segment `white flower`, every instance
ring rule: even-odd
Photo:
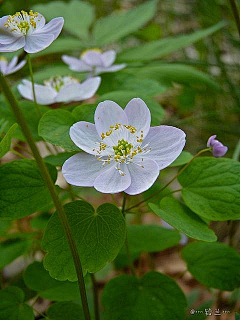
[[[64,23],[64,18],[60,17],[52,19],[49,23],[45,24],[45,18],[40,13],[34,12],[31,9],[29,13],[22,10],[21,12],[18,12],[12,16],[10,15],[0,18],[0,52],[12,52],[22,48],[28,53],[35,53],[41,51],[47,47],[57,38],[61,31]]]
[[[88,72],[92,75],[97,75],[106,72],[115,72],[120,70],[126,67],[126,64],[119,64],[113,65],[116,58],[116,53],[113,49],[105,52],[103,52],[99,49],[91,49],[83,52],[80,59],[71,56],[65,55],[62,56],[62,60],[67,64],[68,64],[70,69],[74,71],[83,72]]]
[[[163,169],[173,162],[180,154],[185,144],[185,133],[181,130],[177,128],[164,125],[150,128],[151,115],[149,110],[145,103],[140,98],[135,98],[130,101],[124,110],[113,101],[105,101],[99,104],[95,112],[95,124],[82,121],[75,123],[70,129],[70,136],[74,143],[84,151],[77,154],[69,158],[64,164],[62,170],[65,178],[67,182],[73,185],[90,187],[92,186],[99,191],[105,193],[115,193],[123,191],[131,195],[138,194],[150,188],[157,178],[161,169]]]
[[[3,75],[8,75],[14,73],[19,70],[26,64],[26,60],[21,61],[18,65],[17,63],[18,61],[18,57],[15,56],[8,64],[8,60],[5,57],[1,56],[0,59],[0,71],[1,71]]]
[[[95,93],[100,85],[101,79],[100,77],[91,78],[87,80],[82,83],[79,83],[79,80],[68,76],[64,77],[59,77],[51,78],[50,80],[44,81],[44,85],[34,84],[37,103],[47,105],[59,102],[64,102],[79,101],[91,98]],[[32,83],[28,80],[24,79],[22,84],[18,84],[18,90],[23,97],[29,100],[33,100]]]

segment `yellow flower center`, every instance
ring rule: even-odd
[[[0,56],[0,61],[7,61],[7,58],[3,56]]]
[[[25,35],[29,32],[30,28],[35,29],[37,25],[36,21],[40,21],[42,17],[39,13],[35,12],[34,13],[31,9],[28,14],[27,12],[22,10],[21,12],[17,12],[13,15],[9,15],[6,23],[5,24],[6,27],[12,32],[14,31],[19,32],[24,35]]]
[[[90,48],[92,49],[87,49],[82,52],[80,56],[81,57],[83,57],[86,53],[90,51],[94,51],[97,52],[102,53],[102,50],[99,48]]]
[[[117,146],[113,146],[113,149],[115,153],[115,157],[118,158],[118,157],[121,158],[122,156],[125,157],[129,155],[131,151],[132,147],[133,148],[132,144],[129,143],[123,139],[122,140],[118,140],[118,144]]]
[[[68,76],[64,77],[58,76],[54,77],[52,77],[48,80],[45,80],[44,83],[47,86],[49,86],[58,92],[59,92],[62,87],[68,84],[73,83],[79,83],[79,80],[75,78]]]

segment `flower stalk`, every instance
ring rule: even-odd
[[[27,58],[29,69],[30,76],[31,78],[32,88],[34,104],[38,114],[41,119],[41,117],[42,115],[38,104],[36,98],[35,88],[34,83],[33,73],[31,59],[30,54],[27,54]]]
[[[39,152],[34,140],[31,132],[24,116],[19,106],[17,101],[10,88],[4,76],[0,72],[0,86],[4,94],[9,105],[12,110],[21,129],[30,147],[40,171],[43,179],[50,193],[57,211],[60,220],[64,229],[74,262],[75,267],[78,279],[78,283],[81,297],[82,301],[83,309],[85,320],[90,320],[90,316],[87,299],[85,286],[81,263],[75,241],[72,234],[66,214],[59,198],[54,184],[52,180],[48,170]]]

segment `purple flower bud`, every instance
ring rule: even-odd
[[[216,137],[216,135],[214,135],[209,138],[207,143],[207,147],[211,147],[212,148],[212,152],[214,157],[221,157],[225,155],[228,149],[228,147],[223,145],[222,143],[215,139]]]

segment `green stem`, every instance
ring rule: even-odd
[[[182,172],[190,165],[193,160],[203,153],[211,150],[211,148],[207,148],[198,152],[183,168],[165,185],[159,190],[158,191],[154,193],[150,196],[136,204],[126,209],[126,211],[128,211],[136,207],[140,206],[140,205],[154,197],[167,188]]]
[[[13,149],[10,149],[10,153],[11,152],[16,155],[24,159],[30,159],[26,157],[17,151]]]
[[[126,251],[128,259],[129,265],[131,269],[131,271],[134,276],[136,276],[136,274],[132,258],[129,246],[128,239],[128,233],[126,229],[126,236],[125,243]],[[125,219],[125,216],[126,218],[125,209],[127,196],[124,192],[123,194],[123,198],[122,209],[121,211]]]
[[[32,85],[32,89],[34,102],[35,107],[37,112],[40,118],[42,116],[38,103],[37,103],[35,90],[34,83],[33,73],[31,59],[30,54],[27,54],[27,58],[29,69]]]
[[[35,159],[41,173],[43,179],[50,193],[54,203],[60,220],[66,235],[67,240],[70,248],[74,263],[78,279],[78,283],[81,297],[82,301],[83,309],[85,320],[90,320],[90,316],[87,299],[82,268],[78,252],[75,241],[72,234],[66,214],[59,198],[54,184],[52,180],[48,170],[39,152],[32,135],[27,122],[20,108],[19,107],[18,103],[1,71],[0,73],[0,85],[8,103],[13,112],[20,127],[31,149],[33,155]]]
[[[229,0],[231,5],[232,9],[236,24],[238,29],[239,34],[240,36],[240,19],[238,10],[237,6],[235,2],[235,0]]]
[[[238,161],[239,160],[240,152],[240,138],[236,146],[233,154],[232,159]]]
[[[98,290],[97,283],[95,277],[93,273],[90,274],[91,278],[93,287],[94,306],[95,320],[100,320],[99,307],[99,303]]]

